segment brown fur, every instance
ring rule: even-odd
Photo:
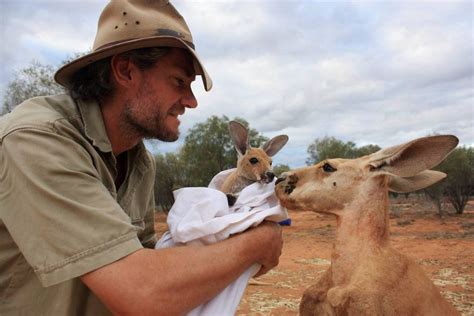
[[[282,204],[290,209],[311,211],[334,214],[337,218],[336,240],[333,249],[330,268],[323,274],[317,282],[305,291],[300,304],[300,314],[304,316],[309,315],[458,315],[459,313],[441,296],[440,292],[415,262],[392,248],[389,237],[389,206],[388,191],[393,179],[399,178],[398,174],[404,174],[404,181],[395,181],[399,190],[404,182],[408,188],[418,188],[432,184],[442,178],[439,172],[415,170],[416,162],[429,154],[432,160],[433,146],[424,144],[442,143],[438,161],[425,165],[428,169],[440,162],[457,145],[457,138],[450,136],[434,136],[438,139],[426,138],[417,140],[391,150],[389,155],[383,151],[354,160],[338,159],[331,159],[310,167],[299,169],[286,173],[277,181],[276,192]],[[331,172],[324,171],[323,166],[327,163],[338,170]]]

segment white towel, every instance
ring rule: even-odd
[[[223,240],[236,233],[242,232],[251,227],[256,226],[264,220],[279,222],[288,218],[287,210],[280,205],[274,191],[274,183],[265,184],[253,183],[242,190],[233,206],[229,207],[226,195],[218,190],[226,178],[235,168],[221,172],[214,177],[207,188],[200,187],[184,188],[174,191],[175,202],[168,215],[167,221],[170,231],[165,233],[154,248],[166,248],[186,244],[205,245],[214,243]],[[260,270],[260,264],[254,264],[235,281],[227,287],[215,297],[206,303],[197,307],[186,315],[190,316],[234,315],[250,278]]]

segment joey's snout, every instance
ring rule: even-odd
[[[263,177],[261,178],[263,179],[265,183],[269,183],[272,182],[275,176],[273,172],[269,171],[268,171],[266,172],[265,172]]]

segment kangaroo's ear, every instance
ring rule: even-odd
[[[272,157],[273,156],[280,151],[283,146],[287,143],[288,139],[289,139],[287,135],[279,135],[267,141],[264,145],[260,146],[265,152],[268,156]]]
[[[400,193],[406,193],[416,191],[428,187],[445,178],[446,174],[442,172],[431,170],[425,170],[412,177],[400,177],[393,175],[389,176],[388,188],[390,191]]]
[[[440,135],[436,136],[431,136],[417,139],[407,143],[389,148],[383,149],[369,156],[369,162],[372,171],[379,171],[401,177],[411,177],[416,175],[422,171],[433,168],[446,158],[446,156],[458,145],[458,138],[452,135]]]
[[[232,139],[235,147],[239,155],[240,156],[244,155],[248,148],[249,148],[248,131],[242,124],[236,121],[230,121],[229,124],[229,132]]]

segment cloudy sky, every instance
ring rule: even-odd
[[[254,128],[269,137],[284,133],[290,136],[289,144],[275,157],[275,163],[285,163],[294,168],[305,164],[307,146],[317,138],[332,136],[344,141],[354,141],[357,145],[376,144],[382,147],[394,145],[433,133],[457,135],[463,145],[474,146],[474,59],[473,2],[452,0],[418,1],[332,1],[288,0],[176,0],[172,2],[185,18],[192,31],[198,52],[214,82],[213,91],[205,93],[199,77],[193,85],[200,107],[186,113],[182,120],[182,135],[186,135],[187,129],[213,115],[244,118]],[[6,86],[15,72],[35,60],[56,66],[75,53],[90,50],[95,34],[98,17],[107,0],[0,0],[0,97],[2,101]],[[175,151],[183,142],[154,144],[162,151]]]

